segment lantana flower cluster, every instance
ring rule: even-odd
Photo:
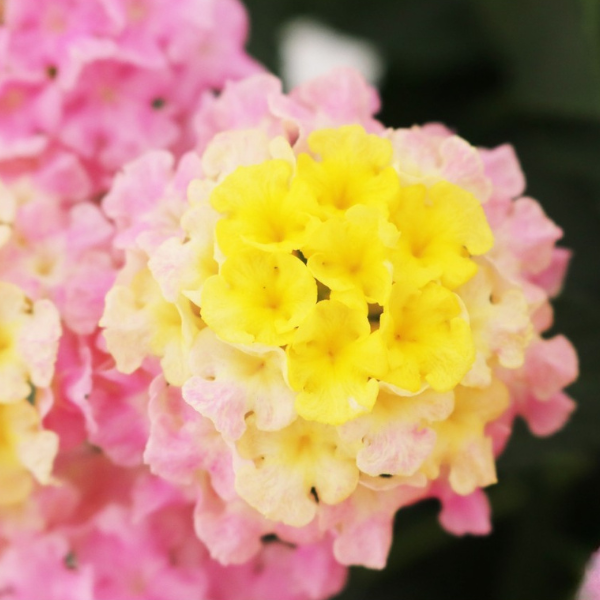
[[[244,10],[233,0],[181,2],[84,1],[20,2],[0,2],[0,396],[0,596],[13,599],[92,600],[123,598],[303,599],[330,597],[342,588],[347,570],[333,559],[330,539],[283,546],[266,537],[249,558],[236,561],[217,560],[194,530],[194,499],[186,488],[151,474],[143,455],[149,443],[151,396],[155,398],[157,369],[149,364],[131,376],[118,372],[98,329],[106,294],[123,262],[119,229],[100,203],[116,172],[145,151],[168,147],[175,157],[196,144],[195,112],[229,81],[262,70],[242,49],[247,27]]]
[[[524,192],[525,180],[511,146],[479,150],[440,124],[391,130],[375,120],[379,98],[357,73],[342,68],[284,94],[279,80],[261,70],[242,50],[247,21],[234,0],[141,1],[137,0],[0,1],[0,324],[0,596],[17,600],[207,599],[316,600],[336,594],[344,585],[348,564],[384,568],[391,543],[395,511],[427,497],[440,500],[442,526],[456,534],[484,534],[490,531],[490,511],[483,488],[496,482],[496,462],[518,416],[539,436],[561,429],[575,405],[562,389],[577,377],[577,358],[567,338],[544,336],[552,323],[550,299],[560,291],[571,253],[555,246],[563,233]]]
[[[342,563],[383,567],[389,550],[393,515],[399,507],[432,496],[442,500],[441,522],[454,533],[487,533],[490,512],[482,488],[496,482],[495,456],[504,448],[515,415],[522,415],[536,434],[549,434],[562,426],[574,406],[561,390],[577,375],[576,355],[564,337],[541,338],[553,319],[548,298],[559,290],[570,253],[554,246],[561,233],[534,200],[522,196],[524,180],[511,147],[480,151],[440,125],[387,131],[370,117],[376,105],[369,89],[350,72],[338,72],[285,96],[274,79],[263,75],[232,86],[198,116],[199,127],[207,129],[243,97],[255,97],[253,111],[232,117],[227,131],[217,134],[202,155],[187,155],[176,169],[167,154],[148,155],[127,168],[105,200],[105,210],[120,222],[127,261],[107,299],[101,326],[118,371],[132,373],[158,359],[163,390],[173,399],[157,404],[145,457],[154,472],[173,482],[190,482],[197,468],[188,458],[201,455],[216,497],[206,506],[206,491],[197,492],[196,531],[214,552],[222,553],[223,521],[244,507],[244,549],[236,547],[229,560],[252,547],[248,540],[274,534],[287,543],[333,536],[335,558]],[[150,176],[163,170],[154,205],[139,206]],[[175,425],[182,420],[198,428],[195,435]]]
[[[237,0],[182,0],[175,3],[162,0],[53,0],[41,3],[36,0],[8,0],[0,5],[1,40],[0,65],[0,175],[12,178],[23,173],[32,173],[44,186],[67,198],[80,200],[107,189],[114,174],[127,162],[152,149],[167,148],[178,153],[193,146],[191,121],[197,108],[213,90],[220,90],[228,80],[242,78],[261,69],[242,49],[247,33],[247,15]]]

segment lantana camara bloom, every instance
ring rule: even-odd
[[[368,101],[340,123],[326,101],[328,87],[357,85],[356,98],[374,98],[352,75],[338,73],[283,96],[272,78],[264,77],[231,86],[219,100],[198,115],[199,131],[214,127],[214,118],[249,90],[257,96],[246,114],[228,117],[231,130],[217,135],[200,158],[187,157],[178,172],[189,171],[188,206],[159,198],[147,227],[128,243],[126,266],[109,294],[102,323],[108,348],[122,372],[133,372],[149,360],[159,358],[167,384],[182,388],[183,399],[215,428],[232,463],[235,494],[270,521],[292,528],[335,532],[334,552],[340,562],[384,565],[391,517],[399,506],[432,495],[443,501],[442,523],[452,531],[483,533],[489,530],[489,511],[480,489],[496,481],[495,455],[503,449],[514,416],[523,415],[536,433],[548,434],[562,426],[573,405],[561,390],[576,376],[576,356],[563,336],[545,340],[540,336],[552,320],[547,298],[559,290],[568,259],[567,252],[553,247],[560,233],[532,199],[520,197],[525,182],[510,146],[480,151],[441,126],[386,131],[368,115],[376,106]],[[133,168],[106,198],[106,210],[127,205],[126,188],[135,189]],[[358,522],[375,531],[362,551],[347,543],[346,530],[359,540]],[[562,365],[550,382],[544,378],[555,361]],[[176,216],[167,227],[156,215],[172,213]],[[373,527],[380,513],[383,526]],[[168,464],[161,471],[169,479]]]

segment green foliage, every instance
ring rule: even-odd
[[[555,332],[565,333],[576,345],[581,359],[581,378],[569,391],[579,405],[569,425],[558,435],[542,440],[534,438],[520,422],[499,465],[500,485],[489,490],[494,512],[494,533],[486,538],[453,538],[442,531],[437,522],[437,506],[433,501],[400,511],[389,565],[382,573],[354,569],[349,586],[338,600],[357,600],[367,598],[413,600],[568,600],[572,598],[589,554],[600,545],[600,240],[600,0],[592,0],[338,0],[246,0],[253,24],[250,51],[277,72],[277,47],[279,26],[294,16],[311,15],[336,28],[374,41],[386,58],[387,75],[381,89],[383,104],[381,118],[388,126],[403,126],[430,121],[443,121],[476,145],[494,146],[509,141],[515,146],[528,179],[528,194],[540,200],[545,210],[565,231],[564,245],[574,249],[574,258],[564,293],[556,303]]]

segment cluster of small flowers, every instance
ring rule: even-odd
[[[5,23],[0,36],[0,216],[0,596],[15,600],[213,599],[316,600],[334,595],[344,585],[347,564],[383,568],[391,544],[393,516],[400,507],[432,496],[441,500],[441,524],[456,534],[489,532],[490,514],[483,487],[495,482],[495,463],[520,415],[537,435],[550,435],[564,424],[574,405],[562,390],[577,376],[576,355],[565,337],[542,338],[553,321],[549,299],[559,292],[571,254],[554,246],[563,233],[524,192],[525,181],[511,146],[478,150],[439,124],[387,131],[375,118],[379,97],[353,70],[340,70],[283,94],[279,80],[258,70],[242,49],[246,26],[243,10],[232,0],[54,0],[48,3],[14,0],[0,5]],[[207,90],[225,88],[218,98]]]
[[[30,172],[49,189],[64,198],[80,200],[107,189],[114,174],[127,162],[152,149],[167,148],[178,153],[192,146],[190,119],[211,90],[220,90],[227,80],[242,78],[261,69],[243,50],[247,29],[246,15],[238,0],[181,0],[175,3],[164,0],[55,0],[40,3],[36,0],[9,0],[0,4],[0,149],[0,173],[4,178]]]
[[[194,500],[185,486],[174,485],[152,474],[144,457],[152,424],[150,404],[163,397],[151,385],[158,371],[150,364],[133,375],[119,374],[98,330],[105,296],[123,262],[119,231],[99,202],[119,168],[147,151],[168,148],[175,158],[198,144],[193,123],[198,107],[211,104],[213,94],[228,82],[262,70],[243,50],[247,27],[245,12],[237,0],[185,0],[176,3],[159,0],[51,0],[9,0],[0,6],[0,596],[16,600],[109,600],[131,598],[166,600],[181,598],[302,600],[332,596],[343,586],[347,570],[332,557],[331,539],[286,546],[267,536],[247,560],[219,561],[195,533]],[[150,196],[139,201],[154,203],[156,178],[147,181]],[[234,521],[224,545],[237,536]],[[199,468],[195,478],[201,481],[205,476]]]
[[[561,390],[577,376],[577,356],[565,337],[541,338],[553,320],[549,299],[560,290],[570,253],[554,246],[562,234],[533,199],[523,197],[524,179],[511,147],[478,150],[440,125],[389,131],[372,118],[378,99],[352,71],[338,71],[284,95],[276,78],[263,74],[233,85],[197,115],[198,134],[212,140],[203,153],[186,155],[177,167],[168,153],[151,153],[127,167],[104,200],[104,208],[118,228],[117,242],[128,258],[108,296],[101,323],[108,348],[120,372],[133,374],[158,359],[161,372],[150,408],[150,439],[144,455],[153,472],[177,484],[191,484],[199,463],[210,476],[196,492],[196,531],[214,555],[230,561],[257,551],[261,536],[274,534],[288,544],[332,538],[335,558],[341,563],[383,568],[389,551],[394,513],[402,506],[431,496],[442,502],[441,522],[453,533],[487,533],[490,528],[488,504],[482,488],[496,481],[495,458],[504,448],[516,416],[525,418],[533,432],[545,436],[562,427],[574,405]],[[222,547],[235,514],[241,545]]]

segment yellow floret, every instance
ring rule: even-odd
[[[398,175],[390,165],[393,151],[390,141],[366,133],[362,127],[354,125],[333,129],[325,129],[314,132],[309,136],[308,143],[312,152],[320,156],[321,160],[316,160],[308,154],[299,154],[297,166],[297,177],[313,190],[319,206],[319,215],[323,220],[334,215],[344,214],[350,207],[360,204],[376,208],[384,215],[388,215],[388,204],[397,193],[399,186]]]
[[[306,238],[307,229],[316,210],[316,204],[310,190],[303,182],[296,180],[290,185],[292,166],[284,160],[270,160],[258,165],[240,167],[225,179],[211,194],[211,205],[226,216],[217,222],[216,231],[217,241],[222,252],[228,256],[249,246],[264,250],[287,252],[297,249],[303,244]]]
[[[358,483],[359,474],[352,445],[343,442],[335,428],[298,419],[287,427],[278,431],[269,432],[259,431],[254,425],[254,416],[247,418],[248,428],[236,446],[241,457],[247,459],[236,470],[236,489],[240,496],[269,519],[280,520],[289,525],[300,527],[310,522],[317,512],[317,500],[329,504],[336,504],[346,499],[355,489]]]
[[[358,206],[350,209],[346,218],[335,216],[319,226],[311,236],[307,246],[303,251],[308,258],[307,267],[316,278],[334,292],[344,292],[356,296],[358,301],[363,303],[366,310],[366,303],[378,303],[382,305],[386,302],[390,292],[392,283],[391,266],[388,260],[389,254],[389,242],[397,242],[397,231],[387,223],[387,229],[376,212]],[[382,237],[379,229],[384,229]]]
[[[385,307],[381,320],[381,332],[387,348],[390,369],[383,379],[399,388],[416,392],[427,382],[435,391],[448,391],[458,384],[474,362],[475,350],[469,325],[461,315],[461,305],[457,296],[439,284],[431,283],[419,290],[397,284],[393,286],[389,305]]]
[[[16,346],[16,338],[22,319],[9,322],[0,322],[0,366],[6,363],[12,362],[17,357]]]
[[[12,387],[18,385],[19,389],[14,393],[10,394],[12,401],[19,392],[26,394],[27,384],[27,368],[18,349],[18,338],[26,319],[28,301],[22,291],[14,285],[4,282],[0,282],[0,381],[4,387]],[[2,393],[7,392],[3,388]]]
[[[34,302],[29,299],[21,288],[11,283],[0,281],[0,402],[16,402],[29,395],[31,385],[45,387],[49,385],[52,378],[60,334],[60,318],[57,310],[51,301],[45,299]]]
[[[501,416],[510,403],[508,390],[504,384],[496,379],[492,379],[491,385],[483,389],[469,388],[458,386],[455,391],[455,406],[451,415],[444,420],[430,425],[437,435],[436,446],[424,466],[424,471],[428,478],[435,479],[439,476],[441,468],[447,467],[449,482],[456,493],[464,495],[472,493],[476,488],[496,483],[496,472],[491,438],[485,435],[486,425]]]
[[[423,185],[414,185],[401,190],[389,217],[401,233],[397,250],[393,257],[395,280],[407,282],[420,287],[429,281],[438,280],[447,288],[454,289],[474,276],[477,271],[477,264],[470,259],[471,255],[480,255],[490,250],[493,244],[493,235],[481,206],[474,196],[456,185],[446,182],[440,182],[428,189]]]
[[[201,314],[206,323],[222,339],[231,343],[250,344],[254,342],[274,346],[283,346],[290,342],[297,328],[317,301],[317,286],[305,265],[296,256],[280,253],[269,253],[256,250],[247,250],[227,259],[221,268],[220,274],[207,279],[201,294]]]
[[[0,398],[0,506],[14,505],[25,500],[32,490],[35,479],[44,485],[50,483],[52,466],[58,447],[58,436],[53,432],[41,430],[40,418],[35,408],[26,399],[8,404],[3,404],[3,398]]]
[[[187,354],[196,334],[203,326],[198,317],[193,311],[191,302],[182,296],[176,304],[166,300],[148,268],[143,268],[134,275],[129,285],[115,285],[107,294],[104,313],[99,324],[105,328],[104,335],[109,350],[115,358],[119,371],[130,374],[141,365],[146,354],[161,357],[161,364],[167,381],[174,385],[182,385],[190,375],[187,365]]]
[[[378,333],[371,334],[369,321],[363,312],[335,301],[326,300],[318,304],[298,329],[292,343],[288,348],[289,380],[292,388],[299,392],[296,401],[296,408],[299,415],[306,419],[334,425],[339,425],[358,415],[372,410],[380,386],[374,378],[382,375],[387,369],[384,349]]]

